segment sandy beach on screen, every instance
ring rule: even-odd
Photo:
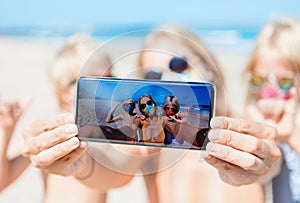
[[[50,60],[58,48],[62,45],[62,40],[44,39],[10,38],[6,37],[0,37],[0,99],[11,98],[17,98],[23,100],[32,97],[34,102],[22,118],[18,125],[10,145],[8,155],[12,157],[18,154],[23,142],[21,134],[21,130],[23,125],[36,119],[54,115],[57,111],[57,107],[54,98],[55,98],[48,81],[47,74],[47,64]],[[244,92],[243,79],[241,76],[242,71],[247,61],[250,50],[245,49],[241,51],[237,48],[228,50],[226,48],[214,48],[213,50],[217,59],[221,65],[228,85],[226,96],[233,113],[241,113],[243,110],[243,96]],[[30,166],[21,177],[0,194],[0,202],[7,203],[24,202],[41,203],[43,198],[43,184],[39,170]],[[130,184],[119,189],[112,190],[109,194],[108,199],[108,203],[128,202],[147,202],[147,196],[143,180],[141,176],[137,176]],[[133,56],[121,60],[120,64],[115,67],[114,73],[119,77],[123,77],[128,71],[126,67],[134,67],[136,58]],[[126,49],[129,45],[129,41],[128,43],[121,46],[116,46],[114,53],[117,57],[119,49]],[[138,47],[140,44],[136,43],[134,46]],[[237,42],[236,47],[240,47]]]

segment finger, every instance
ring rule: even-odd
[[[264,121],[264,118],[262,114],[259,110],[255,105],[251,105],[247,107],[247,112],[249,117],[250,115],[250,118],[257,121],[262,122]]]
[[[279,114],[282,113],[283,110],[282,105],[280,109],[279,106],[280,108],[279,104],[278,99],[259,99],[261,100],[257,101],[257,106],[258,108],[262,113],[265,119],[270,119],[274,120],[275,114]]]
[[[17,121],[19,117],[20,113],[21,105],[19,101],[20,100],[14,99],[10,101],[9,100],[9,104],[11,108],[13,117],[11,118],[14,118],[15,121]]]
[[[211,155],[219,159],[235,165],[254,174],[260,175],[266,173],[269,169],[263,161],[263,160],[249,153],[237,150],[233,148],[223,145],[213,143],[209,142],[206,147],[206,151]]]
[[[0,111],[1,115],[8,116],[11,118],[13,118],[14,106],[15,101],[14,100],[12,101],[6,101],[2,103],[1,103],[0,107]]]
[[[57,174],[65,176],[74,175],[78,166],[84,164],[81,160],[82,155],[85,153],[85,150],[81,148],[77,148],[74,150],[65,156],[64,156],[56,161],[55,160],[55,165],[47,167],[47,171]],[[65,169],[63,170],[58,170],[58,166],[61,169]],[[44,168],[46,167],[42,167],[40,168]],[[76,164],[73,164],[74,163]]]
[[[34,166],[40,168],[48,166],[57,160],[65,156],[70,153],[75,149],[79,147],[80,143],[78,138],[77,137],[73,137],[73,138],[54,146],[50,148],[40,152],[39,154],[30,156],[31,161]]]
[[[29,98],[25,100],[21,103],[19,108],[16,113],[16,118],[19,119],[22,115],[32,104],[34,100],[32,97],[30,98]]]
[[[252,135],[259,138],[274,138],[277,136],[277,132],[275,128],[269,125],[251,120],[233,118],[223,117],[213,117],[210,123],[212,129],[225,129],[230,130],[241,133]]]
[[[169,117],[178,123],[181,123],[183,121],[174,117],[176,116],[171,116]]]
[[[273,120],[274,122],[278,122],[281,117],[282,117],[284,110],[284,108],[286,104],[286,100],[280,99],[271,99],[266,101],[265,108],[267,105],[270,110],[269,114],[269,118]]]
[[[37,154],[44,150],[64,141],[68,140],[78,134],[78,129],[76,125],[74,124],[69,124],[62,126],[50,131],[42,132],[39,136],[33,137],[26,142],[22,154],[25,156],[31,154]]]
[[[63,125],[70,123],[74,123],[74,118],[73,114],[69,113],[64,113],[66,114],[62,114],[49,118],[36,121],[24,127],[22,133],[25,140],[25,141],[29,139],[33,136],[36,136],[43,132],[48,131]]]
[[[297,90],[296,88],[292,88],[290,92],[291,96],[291,97],[287,102],[285,106],[283,115],[281,121],[285,123],[294,123],[294,120],[296,115],[298,103],[298,97]]]
[[[225,182],[232,185],[237,186],[253,183],[258,177],[258,175],[250,173],[251,172],[246,171],[239,167],[235,165],[229,163],[225,161],[219,159],[210,155],[209,155],[204,158],[204,159],[207,163],[216,168],[219,172],[221,179]]]
[[[298,97],[296,88],[293,88],[293,91],[290,92],[291,96],[288,100],[284,109],[284,111],[283,115],[281,119],[276,126],[277,130],[278,128],[279,135],[279,139],[285,141],[289,138],[294,131],[295,129],[295,125],[297,125],[297,119],[296,119],[298,104]]]
[[[271,147],[265,140],[256,138],[256,137],[250,135],[244,134],[229,130],[228,130],[213,129],[209,131],[208,136],[209,140],[213,143],[215,143],[228,146],[236,149],[242,151],[253,154],[261,158],[266,158],[270,157]]]

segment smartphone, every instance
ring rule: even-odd
[[[210,127],[209,123],[214,114],[216,89],[214,84],[210,83],[192,82],[183,82],[152,80],[125,79],[113,78],[79,77],[77,81],[76,106],[76,123],[79,127],[78,138],[83,141],[107,142],[118,144],[127,144],[132,145],[164,147],[182,149],[204,150],[207,142],[207,134]]]

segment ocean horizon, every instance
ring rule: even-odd
[[[148,32],[159,27],[155,24],[99,24],[97,25],[88,25],[82,26],[64,25],[54,26],[56,25],[38,26],[31,25],[25,26],[4,26],[0,27],[0,37],[19,38],[24,38],[30,40],[62,40],[76,33],[83,33],[92,36],[95,40],[102,41],[108,41],[119,37],[124,38],[130,38],[141,42]],[[210,48],[222,47],[233,48],[238,44],[242,46],[251,46],[257,36],[260,29],[260,25],[243,25],[229,26],[215,25],[213,26],[189,25],[177,24],[183,26],[197,34]]]

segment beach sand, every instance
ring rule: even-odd
[[[46,75],[47,64],[57,49],[61,44],[61,40],[40,39],[14,38],[0,37],[0,98],[10,98],[15,97],[22,100],[30,97],[34,97],[34,102],[22,118],[16,129],[15,133],[12,139],[8,154],[11,158],[20,152],[19,151],[23,143],[21,132],[22,126],[38,118],[42,118],[53,115],[57,112],[57,108],[53,93],[48,82],[47,73]],[[238,113],[242,112],[243,96],[243,80],[240,75],[245,64],[247,62],[249,50],[245,50],[241,51],[237,49],[231,51],[216,48],[214,51],[217,59],[223,68],[224,75],[229,87],[226,95],[229,102],[229,106],[234,107],[233,112]],[[7,203],[24,202],[41,203],[43,196],[43,185],[39,170],[30,166],[21,177],[0,194],[0,202]],[[108,203],[129,202],[147,202],[146,190],[141,190],[141,188],[145,188],[142,177],[138,175],[130,184],[122,188],[113,190],[109,192]],[[133,55],[123,60],[120,60],[118,65],[114,71],[120,77],[124,76],[128,71],[125,67],[135,67],[132,63],[136,56]],[[129,46],[128,41],[126,45],[117,47],[114,54],[118,55],[118,51]]]

